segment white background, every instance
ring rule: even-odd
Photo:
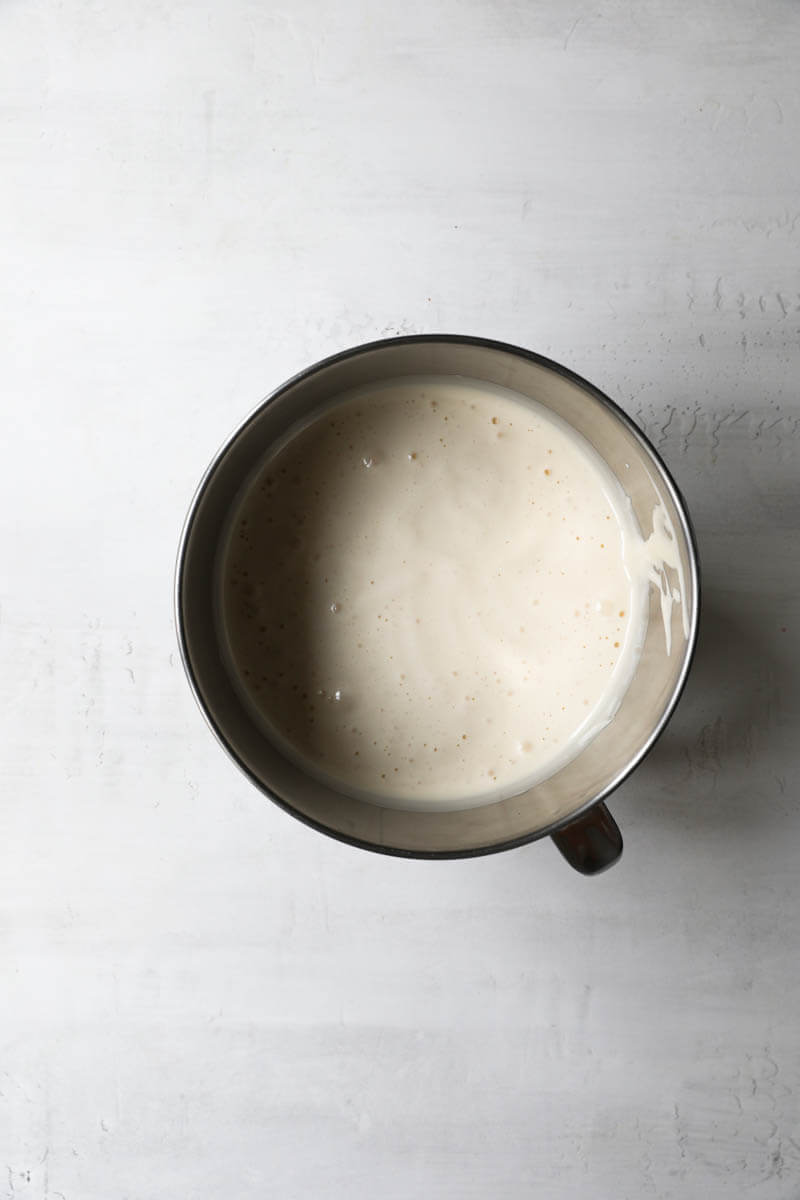
[[[409,3],[115,0],[70,4],[0,1],[0,455],[0,706],[0,1196],[24,1200],[535,1198],[744,1197],[795,1200],[800,1194],[800,627],[798,623],[800,394],[800,7],[789,0],[632,4],[624,0],[413,0]],[[507,339],[562,360],[617,398],[657,442],[697,521],[707,598],[699,654],[684,702],[657,750],[611,802],[627,841],[622,863],[594,881],[572,873],[549,842],[473,862],[392,862],[321,838],[273,807],[235,771],[207,732],[181,675],[171,617],[172,568],[181,522],[196,482],[219,442],[260,397],[305,364],[360,340],[412,331],[458,331]]]

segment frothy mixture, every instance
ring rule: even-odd
[[[246,488],[234,515],[222,569],[221,611],[233,676],[252,713],[286,754],[336,788],[392,807],[446,809],[493,802],[555,772],[579,752],[615,713],[633,674],[646,628],[649,569],[628,500],[611,471],[583,438],[546,409],[511,392],[454,378],[412,378],[351,393],[297,430],[269,456]]]

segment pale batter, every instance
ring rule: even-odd
[[[603,461],[582,437],[545,408],[507,391],[454,378],[411,378],[349,394],[285,440],[251,479],[234,514],[222,572],[221,609],[234,677],[254,716],[291,757],[335,787],[391,807],[448,809],[492,802],[552,773],[573,757],[613,716],[632,677],[646,628],[649,567],[640,553],[641,539],[622,488]]]

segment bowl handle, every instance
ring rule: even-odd
[[[586,875],[598,874],[615,864],[622,854],[623,842],[621,832],[605,804],[599,801],[585,813],[553,834],[552,839],[568,863],[579,872]]]

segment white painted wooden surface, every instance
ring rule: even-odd
[[[0,465],[2,784],[0,809],[0,1195],[22,1200],[174,1200],[179,1197],[480,1198],[745,1197],[794,1200],[800,1195],[800,626],[798,620],[800,289],[800,10],[795,2],[557,3],[553,0],[414,0],[403,5],[135,0],[68,4],[7,0],[0,5],[0,379],[4,433]],[[498,336],[555,356],[603,386],[653,435],[691,503],[704,557],[707,605],[696,670],[671,731],[612,804],[627,837],[623,863],[594,882],[573,875],[548,843],[480,861],[434,864],[382,860],[320,838],[271,807],[233,770],[202,725],[176,662],[170,598],[173,557],[184,510],[204,463],[243,413],[289,373],[337,348],[391,332],[444,330]]]

